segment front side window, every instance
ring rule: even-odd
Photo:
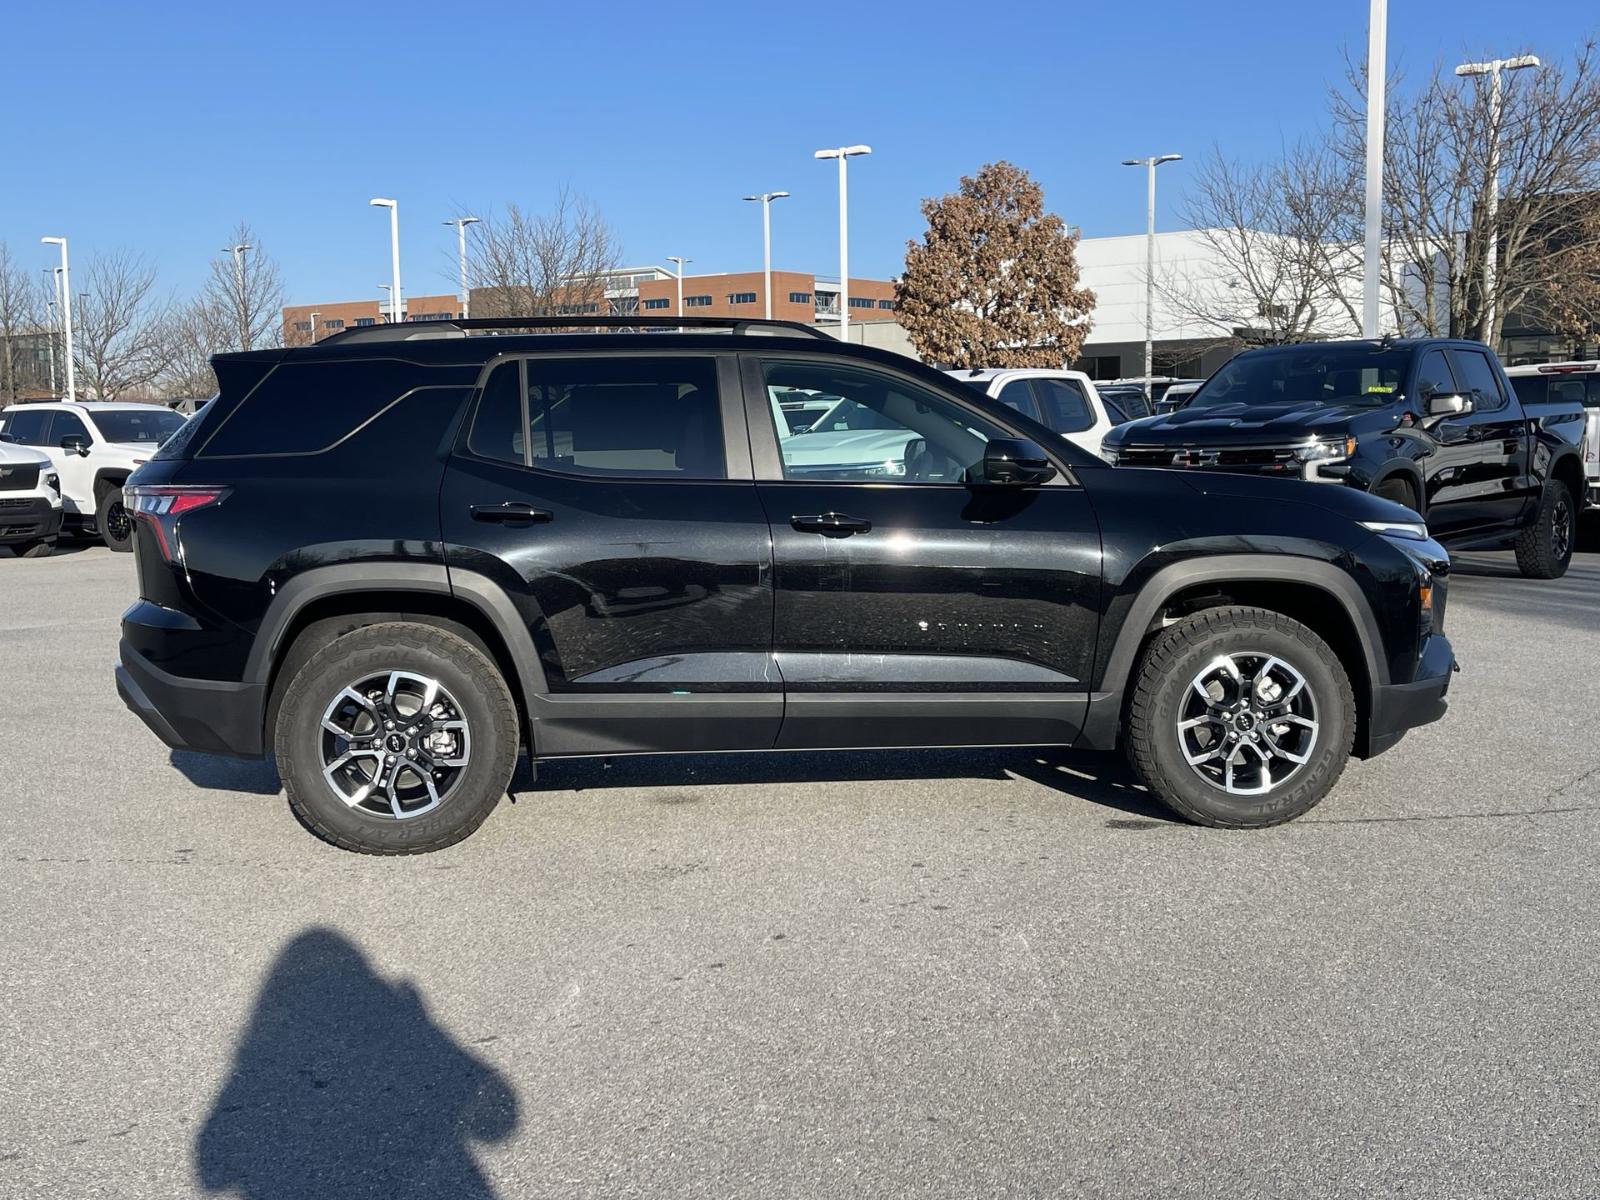
[[[1005,434],[999,427],[948,399],[889,374],[821,362],[771,362],[763,366],[785,480],[961,484],[979,475],[987,439]],[[821,415],[801,432],[789,432],[778,397],[790,404],[796,392],[831,401]]]
[[[537,468],[585,476],[718,479],[726,473],[714,358],[670,357],[554,358],[501,363],[487,379],[467,442],[474,454]]]
[[[52,442],[58,445],[68,437],[75,437],[86,443],[92,442],[88,429],[76,414],[65,410],[60,410],[55,413],[49,435]],[[136,439],[107,439],[116,441]],[[105,423],[102,419],[101,424],[103,429]]]
[[[1418,364],[1416,389],[1418,399],[1425,403],[1429,396],[1455,394],[1458,390],[1458,386],[1442,351],[1435,349],[1426,352]]]

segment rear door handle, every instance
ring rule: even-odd
[[[553,514],[546,510],[538,509],[525,502],[507,501],[497,504],[474,504],[469,507],[473,519],[484,522],[510,524],[527,524],[544,523],[553,520]]]
[[[792,527],[798,531],[819,533],[830,536],[843,537],[872,530],[872,522],[867,519],[834,512],[814,515],[793,515],[790,522]]]

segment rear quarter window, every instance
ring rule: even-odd
[[[459,387],[460,369],[444,369],[395,360],[354,360],[333,362],[284,363],[278,366],[227,416],[201,449],[199,457],[315,454],[333,448],[418,388]]]

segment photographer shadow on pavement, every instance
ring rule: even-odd
[[[440,1197],[492,1200],[494,1193],[473,1159],[472,1142],[503,1142],[518,1125],[518,1100],[507,1079],[456,1043],[432,1020],[418,992],[407,982],[392,983],[378,976],[358,948],[335,931],[313,928],[302,932],[284,949],[269,974],[236,1052],[232,1071],[195,1141],[194,1160],[198,1180],[207,1191],[234,1193],[246,1200],[419,1200]]]

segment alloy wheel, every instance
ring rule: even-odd
[[[411,672],[392,670],[365,677],[343,688],[327,706],[321,719],[323,778],[344,805],[376,817],[406,821],[432,811],[447,800],[459,785],[469,761],[471,746],[470,728],[461,705],[437,679]]]
[[[1319,730],[1316,699],[1303,674],[1283,658],[1261,651],[1240,651],[1216,657],[1191,680],[1180,705],[1176,730],[1181,751],[1192,770],[1204,781],[1233,795],[1263,794],[1287,782],[1303,768],[1316,748]]]
[[[1552,554],[1558,563],[1567,558],[1572,544],[1572,514],[1570,502],[1563,496],[1557,500],[1552,513],[1551,538]]]
[[[107,509],[105,518],[106,532],[113,540],[120,542],[125,541],[132,535],[132,520],[125,506],[119,502],[113,502]]]

